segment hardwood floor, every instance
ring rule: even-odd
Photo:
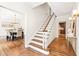
[[[43,55],[37,52],[35,52],[29,49],[27,49],[24,47],[24,43],[23,39],[21,39],[14,41],[10,41],[0,40],[0,55],[3,56],[38,56],[38,55],[40,56]]]
[[[49,55],[62,56],[75,56],[76,55],[71,45],[65,38],[63,35],[60,35],[60,37],[55,39],[49,46],[50,55],[49,53]]]
[[[28,48],[26,49],[24,46],[24,40],[22,39],[18,39],[20,40],[12,41],[0,40],[0,55],[3,56],[44,56],[44,54],[37,52]],[[73,50],[72,46],[69,44],[68,46],[68,42],[64,37],[60,37],[60,38],[55,39],[49,46],[48,48],[50,52],[49,56],[75,56],[76,55]]]

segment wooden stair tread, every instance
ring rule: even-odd
[[[44,38],[40,36],[39,36],[35,36],[33,37]]]
[[[43,35],[43,33],[37,33],[35,34]]]
[[[48,32],[48,30],[43,30],[43,32]]]
[[[31,45],[40,49],[43,49],[42,46],[32,43],[28,44]]]
[[[28,44],[31,45],[35,47],[39,48],[46,51],[49,51],[49,48],[45,49],[42,48],[42,46],[32,43]]]
[[[38,42],[43,43],[41,40],[35,39],[31,39],[34,41]]]

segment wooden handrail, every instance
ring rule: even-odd
[[[45,24],[51,15],[49,16],[48,16],[42,25],[42,26],[45,25]]]
[[[43,31],[44,32],[46,32],[46,29],[48,25],[51,20],[52,16],[53,18],[54,12],[49,19],[49,20],[46,25]]]

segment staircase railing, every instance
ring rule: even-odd
[[[54,13],[50,16],[50,17],[46,25],[43,30],[43,32],[45,32],[47,27],[50,22],[52,17],[53,17]]]
[[[46,19],[42,25],[40,29],[40,31],[43,31],[43,33],[46,26],[47,22],[48,23],[51,16],[50,14]]]
[[[50,18],[43,31],[43,48],[46,49],[47,49],[48,43],[47,45],[49,39],[50,40],[54,38],[52,38],[54,33],[52,32],[55,32],[54,28],[56,27],[55,24],[56,19],[55,21],[56,15],[53,14],[55,13],[53,13]],[[55,16],[54,18],[52,17]],[[53,19],[52,20],[52,18],[53,18]],[[55,38],[55,35],[54,36]]]

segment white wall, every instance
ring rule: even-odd
[[[79,57],[79,16],[76,21],[76,39],[77,37],[76,42],[76,53]]]
[[[30,10],[29,11],[27,17],[27,34],[26,41],[30,42],[30,41],[38,30],[39,30],[41,26],[44,22],[48,16],[49,14],[49,6],[46,4],[42,4],[44,5],[41,5]],[[28,39],[28,40],[27,41],[27,39]],[[26,44],[27,44],[27,43],[26,42]]]

